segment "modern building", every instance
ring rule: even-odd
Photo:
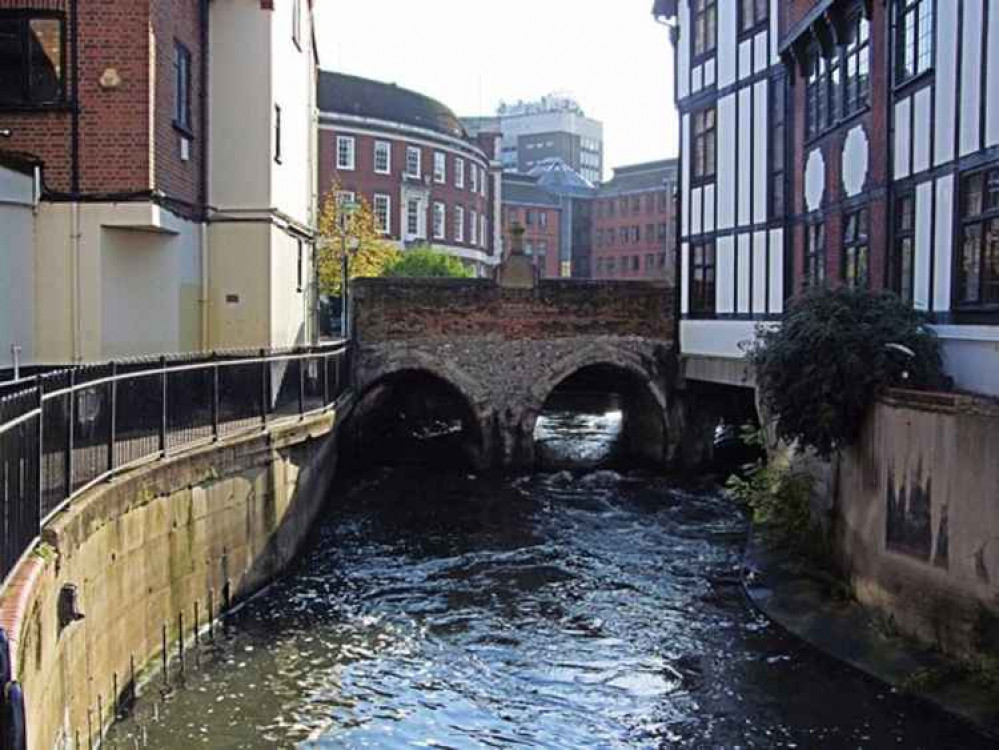
[[[678,177],[678,160],[667,160],[616,168],[612,179],[600,185],[594,198],[593,216],[592,269],[594,278],[661,280],[673,281],[675,276],[676,254],[675,200]]]
[[[431,98],[397,86],[358,77],[323,71],[319,82],[319,191],[325,199],[335,187],[347,199],[362,197],[371,205],[382,233],[403,248],[429,244],[441,251],[461,258],[484,276],[500,261],[502,241],[500,224],[501,170],[496,158],[499,134],[481,133],[473,139],[450,109]]]
[[[315,222],[315,54],[311,2],[295,0],[277,5],[259,0],[215,0],[208,2],[97,3],[74,0],[4,0],[0,17],[4,72],[0,79],[0,131],[8,131],[2,147],[19,155],[7,159],[0,186],[18,205],[32,204],[31,241],[14,241],[5,251],[4,267],[17,273],[0,275],[0,295],[5,301],[0,327],[0,358],[15,344],[27,362],[87,361],[119,356],[230,347],[285,346],[309,341],[312,335],[310,270]]]
[[[503,177],[503,199],[502,216],[503,246],[508,254],[514,246],[514,229],[518,227],[523,230],[522,240],[525,254],[532,258],[541,278],[558,278],[563,274],[560,263],[561,251],[562,203],[559,197],[539,187],[537,178],[516,173],[505,173]]]
[[[984,0],[965,0],[944,6],[932,0],[809,0],[718,3],[713,0],[658,0],[653,12],[671,27],[676,57],[676,95],[681,118],[681,342],[694,370],[708,360],[741,369],[742,343],[753,339],[753,325],[780,315],[786,298],[816,284],[886,287],[929,315],[942,341],[946,367],[959,387],[999,396],[999,85],[999,9]]]
[[[587,117],[579,104],[568,96],[552,94],[535,101],[500,105],[495,116],[465,118],[464,123],[470,132],[502,133],[501,157],[504,170],[526,173],[547,160],[559,159],[590,183],[599,183],[603,177],[603,126],[600,121]]]

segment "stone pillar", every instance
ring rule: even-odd
[[[537,273],[532,260],[524,254],[523,236],[525,231],[523,227],[518,224],[512,228],[511,254],[506,258],[500,266],[497,273],[497,282],[503,288],[532,289],[537,285]]]

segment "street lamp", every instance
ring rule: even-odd
[[[339,215],[341,246],[341,332],[345,339],[349,339],[350,335],[349,326],[349,252],[356,252],[359,245],[356,237],[347,237],[351,218],[357,210],[357,204],[352,201],[342,201],[339,206]]]

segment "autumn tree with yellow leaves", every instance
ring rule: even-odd
[[[400,257],[400,251],[379,231],[373,209],[362,196],[349,208],[344,201],[338,185],[334,184],[324,202],[319,221],[319,281],[322,292],[334,296],[340,296],[342,287],[342,260],[345,246],[349,257],[349,278],[378,277]]]

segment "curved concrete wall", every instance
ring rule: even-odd
[[[192,643],[195,632],[229,604],[249,596],[275,577],[296,555],[325,499],[336,465],[335,415],[328,414],[149,465],[89,491],[46,528],[41,546],[18,567],[0,596],[0,623],[12,638],[16,677],[26,694],[29,750],[90,746],[113,719],[119,701],[129,699],[144,673],[160,667],[164,645],[175,657],[180,642]]]
[[[972,397],[948,394],[922,394],[903,392],[881,399],[872,411],[860,439],[842,455],[838,493],[833,512],[838,552],[859,601],[881,612],[900,629],[961,658],[999,651],[999,404]]]

